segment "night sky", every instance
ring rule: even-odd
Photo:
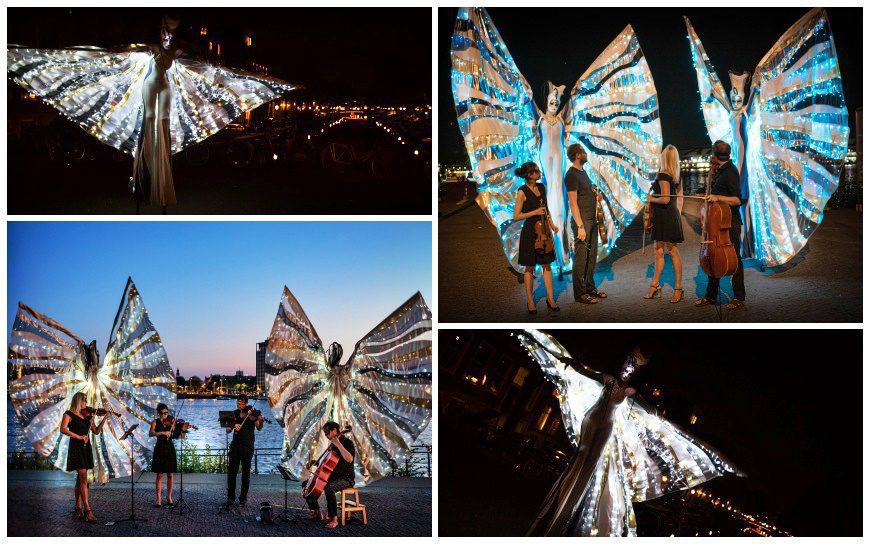
[[[727,91],[731,89],[728,70],[753,72],[757,64],[785,31],[807,12],[808,8],[736,8],[696,9],[678,8],[542,9],[491,8],[487,10],[519,68],[531,86],[539,108],[544,109],[546,81],[566,85],[566,95],[586,69],[612,40],[629,24],[633,26],[652,73],[658,93],[664,144],[675,144],[679,149],[710,146],[698,98],[696,76],[692,66],[686,29],[682,16],[688,16]],[[468,162],[457,123],[450,81],[450,44],[457,12],[457,8],[440,8],[438,21],[439,141],[439,162]],[[850,124],[854,132],[854,110],[862,105],[862,73],[861,8],[827,8],[838,55],[846,100],[850,114]]]
[[[598,370],[617,371],[629,349],[638,344],[651,358],[643,383],[660,388],[697,406],[702,418],[698,436],[720,451],[748,475],[747,479],[735,488],[744,490],[741,505],[774,515],[780,525],[798,535],[861,535],[862,461],[862,400],[861,332],[849,330],[679,331],[582,331],[548,331],[566,347],[575,358]]]
[[[375,103],[428,103],[431,95],[431,12],[429,8],[340,8],[325,9],[303,8],[188,8],[169,10],[170,15],[180,18],[181,38],[190,33],[190,28],[206,22],[213,33],[240,28],[255,33],[257,62],[269,66],[273,75],[305,87],[305,95],[317,99],[357,99]],[[81,45],[109,47],[132,43],[158,43],[161,18],[165,9],[120,8],[28,9],[7,9],[7,30],[9,43],[40,47],[59,47]],[[225,44],[226,52],[241,48],[241,44]]]

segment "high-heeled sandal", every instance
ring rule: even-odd
[[[558,312],[560,311],[560,307],[558,306],[551,306],[548,299],[546,301],[548,309],[554,312]]]
[[[92,515],[92,510],[91,509],[87,509],[85,510],[84,511],[84,516],[83,518],[86,523],[95,523],[98,521],[96,517]],[[89,512],[92,516],[92,519],[89,519],[87,515]]]
[[[658,284],[651,284],[650,287],[653,291],[648,293],[642,298],[649,300],[657,297],[661,299],[662,293],[662,287]]]
[[[78,507],[75,507],[74,510],[73,514],[74,518],[79,519],[83,519],[83,512],[82,508]]]
[[[671,299],[670,302],[672,304],[678,303],[682,301],[683,300],[684,290],[681,288],[675,288],[674,290],[674,294]],[[677,293],[678,291],[679,293],[679,297],[676,297]]]

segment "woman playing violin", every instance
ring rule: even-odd
[[[518,253],[518,264],[525,267],[524,274],[524,282],[527,299],[527,307],[529,314],[537,314],[533,293],[534,271],[535,265],[541,265],[547,297],[547,306],[553,312],[560,311],[553,296],[553,284],[550,264],[556,259],[554,249],[542,252],[536,248],[536,225],[544,220],[544,215],[554,236],[559,230],[546,211],[546,193],[545,186],[538,182],[541,178],[541,169],[533,162],[527,162],[515,171],[515,175],[525,179],[525,184],[518,190],[514,210],[514,221],[525,220],[520,235]]]
[[[70,410],[64,412],[59,432],[69,437],[69,444],[66,471],[76,471],[77,475],[74,491],[75,501],[75,517],[91,523],[98,521],[92,512],[89,502],[87,471],[94,468],[94,456],[88,433],[99,435],[110,411],[98,411],[88,408],[85,392],[78,392],[73,395]],[[95,414],[104,416],[99,424],[94,424],[93,419]]]
[[[150,422],[149,435],[157,437],[151,465],[151,470],[156,473],[156,500],[155,507],[162,507],[162,483],[163,475],[167,474],[167,492],[166,505],[174,505],[172,498],[173,494],[173,480],[177,467],[176,451],[172,440],[175,427],[175,419],[169,415],[169,410],[167,404],[159,403],[157,407],[158,418]]]

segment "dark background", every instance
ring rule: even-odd
[[[617,372],[630,348],[638,344],[651,360],[642,378],[641,392],[648,400],[650,387],[663,388],[669,398],[685,400],[700,413],[701,424],[689,432],[713,446],[748,475],[744,480],[727,475],[704,485],[737,501],[746,511],[767,514],[795,536],[860,536],[862,524],[862,332],[845,330],[729,330],[592,331],[558,330],[549,332],[579,361],[600,371]],[[451,497],[462,497],[467,482],[450,476],[465,469],[486,485],[489,467],[470,458],[458,463],[456,457],[442,453],[439,466],[442,509],[441,534],[464,534],[461,527],[451,526],[449,512]],[[441,452],[461,451],[468,447],[457,437],[439,430]],[[515,517],[527,516],[530,523],[548,486],[536,490],[541,496],[529,499]],[[501,330],[474,332],[496,346],[513,341]],[[457,331],[440,331],[442,353],[449,353],[448,337]],[[438,366],[453,364],[442,358]],[[441,388],[446,383],[442,369]]]
[[[370,104],[401,103],[426,103],[431,95],[431,72],[428,68],[431,57],[431,13],[428,8],[210,8],[160,9],[125,8],[55,8],[39,9],[9,8],[7,30],[9,43],[45,48],[84,45],[111,47],[133,43],[158,44],[161,17],[166,13],[180,19],[181,39],[192,32],[192,27],[205,23],[215,32],[242,27],[254,33],[258,63],[269,66],[271,74],[287,81],[305,86],[306,93],[318,99],[339,100],[358,99]],[[241,48],[240,44],[223,44],[228,52]]]
[[[587,68],[628,23],[632,25],[648,62],[658,94],[664,143],[683,148],[706,147],[710,145],[699,104],[697,80],[692,64],[686,28],[682,16],[688,16],[727,92],[730,88],[728,70],[753,72],[757,64],[785,31],[809,10],[804,8],[722,8],[709,9],[663,8],[594,8],[543,9],[491,8],[488,12],[518,67],[531,86],[539,108],[544,109],[547,80],[566,85],[566,94]],[[450,82],[451,65],[450,48],[457,12],[457,8],[440,8],[438,21],[439,131],[439,162],[451,164],[468,162],[458,127]],[[851,128],[854,132],[854,110],[862,105],[862,8],[827,8],[838,56]]]

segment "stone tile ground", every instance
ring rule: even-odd
[[[73,506],[72,489],[74,478],[60,471],[8,471],[7,496],[7,535],[51,537],[80,536],[150,537],[205,536],[237,537],[322,536],[432,536],[432,482],[430,478],[385,478],[361,489],[360,496],[368,511],[368,526],[357,520],[335,530],[324,529],[321,523],[309,522],[293,523],[281,522],[271,526],[263,525],[256,521],[261,500],[277,505],[275,513],[283,509],[284,495],[283,481],[276,475],[252,475],[248,507],[241,509],[242,515],[217,513],[226,495],[226,476],[218,474],[185,475],[184,497],[193,509],[181,516],[166,509],[154,508],[154,474],[145,473],[136,485],[134,499],[137,517],[148,518],[135,529],[130,522],[106,526],[107,521],[129,517],[130,508],[130,479],[115,479],[106,486],[91,486],[91,506],[100,522],[91,524],[74,519],[71,514]],[[299,483],[288,485],[289,505],[300,507],[304,505],[299,493]],[[176,500],[178,496],[178,482],[176,478]]]

